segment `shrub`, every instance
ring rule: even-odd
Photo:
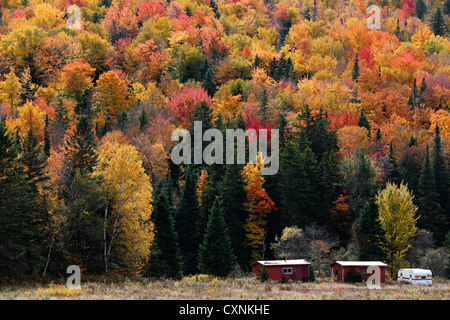
[[[269,280],[269,275],[266,268],[264,267],[258,271],[258,279],[259,281],[264,282],[268,280]]]
[[[344,280],[347,283],[358,283],[363,281],[363,279],[360,273],[361,272],[359,272],[353,268],[348,271],[347,275]]]

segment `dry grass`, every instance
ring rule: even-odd
[[[163,299],[178,300],[226,300],[245,299],[256,300],[260,299],[279,300],[285,299],[290,300],[321,300],[325,299],[348,300],[364,300],[368,299],[375,300],[412,300],[419,299],[423,300],[450,299],[450,282],[446,280],[434,280],[432,287],[423,287],[408,285],[400,285],[395,282],[388,282],[379,290],[371,290],[362,284],[341,284],[330,281],[319,281],[312,283],[291,283],[285,284],[270,282],[261,283],[252,278],[230,279],[220,279],[199,275],[200,276],[186,277],[180,281],[166,280],[151,280],[145,279],[110,282],[106,281],[86,282],[82,283],[81,290],[71,290],[62,285],[22,286],[3,286],[0,290],[0,299],[24,299],[43,300],[54,299],[107,300],[113,299],[130,300],[152,299],[156,300]]]

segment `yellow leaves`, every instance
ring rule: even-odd
[[[201,205],[203,198],[204,194],[203,193],[206,187],[207,182],[208,178],[208,171],[204,169],[202,169],[200,174],[197,175],[197,184],[196,189],[198,197],[199,202]]]
[[[229,119],[233,119],[237,109],[241,100],[241,96],[240,94],[235,96],[231,95],[226,99],[222,100],[221,102],[217,104],[217,111]]]
[[[15,73],[13,67],[10,72],[5,75],[5,80],[0,82],[0,102],[7,103],[11,108],[14,113],[21,100],[20,96],[21,90],[21,85],[18,78]]]
[[[431,113],[430,120],[431,125],[428,131],[430,134],[434,134],[435,128],[437,123],[438,123],[441,135],[442,135],[446,136],[450,138],[450,114],[448,111],[440,109],[440,110]]]
[[[264,184],[265,180],[261,175],[261,170],[264,166],[264,161],[263,163],[262,155],[259,153],[256,160],[256,165],[251,162],[247,163],[247,164],[243,169],[242,173],[246,184],[244,187],[247,191],[251,183],[252,183],[257,179],[261,187]]]
[[[322,80],[327,80],[335,78],[337,61],[330,56],[324,56],[316,54],[310,57],[306,65],[307,71],[315,75],[317,79]]]
[[[45,123],[45,113],[42,111],[30,101],[27,101],[24,105],[18,108],[18,118],[16,121],[16,126],[20,128],[20,134],[25,135],[30,128],[32,129],[35,134],[42,135]]]
[[[94,170],[93,177],[103,177],[103,186],[112,202],[113,213],[110,217],[118,217],[118,225],[122,230],[117,236],[117,241],[119,244],[115,246],[115,252],[122,260],[127,262],[131,272],[138,273],[142,267],[142,263],[148,261],[149,249],[153,237],[152,232],[152,226],[149,220],[152,212],[151,199],[152,188],[149,179],[142,166],[142,162],[135,147],[126,143],[120,143],[107,141],[99,146],[98,155],[98,162]],[[111,140],[121,140],[116,137]]]
[[[259,84],[266,84],[271,85],[275,83],[274,79],[268,76],[264,69],[258,67],[252,70],[252,76],[251,76],[254,81]]]
[[[432,32],[428,26],[424,25],[419,28],[419,29],[415,34],[411,36],[411,42],[417,47],[422,49],[425,42],[426,41],[429,39],[432,34]]]
[[[29,20],[31,24],[42,29],[47,30],[54,28],[61,24],[65,23],[64,17],[65,13],[64,11],[60,10],[55,6],[47,3],[36,4],[33,8],[34,16]]]
[[[387,253],[388,258],[392,259],[389,266],[394,269],[398,268],[398,264],[401,262],[402,258],[410,246],[410,240],[417,230],[416,223],[419,217],[414,217],[418,209],[413,202],[413,196],[406,186],[402,183],[398,186],[394,184],[388,183],[385,189],[377,194],[376,199],[376,203],[378,207],[380,225],[384,232],[384,240],[382,243],[383,250]]]

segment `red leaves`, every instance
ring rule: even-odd
[[[337,130],[343,127],[348,126],[354,126],[358,124],[359,117],[357,112],[356,112],[349,110],[344,110],[337,114],[335,114],[329,113],[328,116],[331,122],[330,126],[331,130]]]
[[[137,17],[138,21],[141,21],[149,19],[149,18],[156,19],[160,17],[166,16],[167,14],[163,6],[158,2],[145,2],[147,3],[142,3],[139,7],[137,13]]]
[[[168,102],[168,106],[174,113],[177,118],[181,123],[184,128],[188,127],[193,115],[194,111],[201,101],[206,101],[210,105],[212,105],[212,101],[211,98],[203,88],[196,88],[184,87],[181,91],[177,92]]]

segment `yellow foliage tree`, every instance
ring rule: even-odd
[[[114,143],[106,142],[98,149],[98,162],[94,169],[93,177],[102,177],[104,187],[111,202],[107,207],[104,218],[104,228],[103,232],[105,243],[104,249],[105,269],[107,273],[112,257],[115,261],[119,260],[127,266],[127,271],[133,275],[138,275],[148,260],[150,247],[153,237],[150,217],[152,212],[151,199],[152,188],[148,177],[145,173],[138,153],[135,147],[125,143]],[[109,233],[109,239],[106,238]]]
[[[390,277],[395,278],[397,272],[403,265],[403,258],[411,245],[410,242],[411,239],[417,231],[416,222],[419,218],[415,216],[418,208],[413,202],[413,196],[406,186],[402,183],[398,186],[392,183],[388,183],[385,189],[379,192],[376,197],[376,203],[378,207],[379,217],[378,217],[381,227],[384,232],[384,237],[381,246],[387,255]]]

